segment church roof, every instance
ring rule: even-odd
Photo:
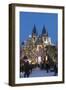
[[[37,32],[35,24],[34,23],[33,31],[32,29],[32,34],[38,35],[37,34]]]
[[[48,31],[47,33],[45,26],[43,26],[42,33],[42,35],[48,35]]]

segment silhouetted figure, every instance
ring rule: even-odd
[[[26,61],[24,64],[24,68],[25,74],[24,72],[24,77],[29,77],[30,73],[30,68],[29,61]]]
[[[27,56],[24,56],[23,61],[24,59],[24,70],[25,74],[24,72],[24,77],[29,77],[30,71],[30,67],[29,62]]]
[[[48,63],[46,63],[46,68],[47,74],[49,71],[50,67]]]
[[[32,73],[32,72],[33,67],[31,63],[30,65],[30,73]]]
[[[56,76],[58,72],[58,69],[56,63],[54,66],[54,75]]]
[[[42,61],[40,64],[40,69],[43,70],[44,68],[44,63]]]

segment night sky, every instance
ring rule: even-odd
[[[58,41],[58,15],[54,13],[42,13],[28,12],[20,12],[20,45],[23,41],[27,40],[28,36],[31,35],[33,27],[34,27],[34,23],[35,25],[39,36],[39,34],[41,34],[43,27],[44,25],[48,33],[49,37],[51,37],[52,43],[56,44]]]

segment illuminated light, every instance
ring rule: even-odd
[[[38,64],[42,63],[41,62],[41,56],[38,56]]]
[[[29,39],[30,38],[33,36],[29,35]]]
[[[29,63],[30,65],[31,63],[30,59],[29,61],[28,59]]]
[[[48,60],[48,56],[46,56],[46,62]]]

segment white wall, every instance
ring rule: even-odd
[[[15,3],[13,2],[18,3],[26,3],[30,4],[28,3],[33,4],[42,4],[46,5],[44,4],[49,5],[62,5],[63,7],[63,4],[66,8],[66,6],[65,2],[66,0],[4,0],[0,0],[0,90],[2,89],[3,90],[23,90],[21,89],[29,90],[33,90],[35,87],[35,90],[41,90],[39,89],[44,90],[54,90],[52,89],[57,90],[65,90],[66,84],[62,84],[48,85],[35,86],[31,86],[27,87],[29,86],[24,87],[20,86],[22,87],[12,87],[8,86],[8,37],[9,39],[8,34],[8,4],[11,3]],[[66,66],[65,67],[66,69]]]

